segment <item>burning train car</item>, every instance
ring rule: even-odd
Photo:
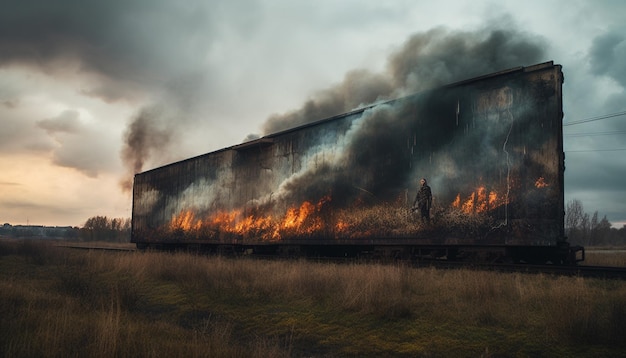
[[[564,201],[563,186],[564,160],[562,134],[562,66],[548,63],[516,68],[452,84],[406,97],[369,106],[137,174],[133,181],[132,241],[140,248],[199,247],[219,251],[336,256],[368,255],[407,258],[429,257],[460,258],[484,258],[531,262],[576,263],[581,248],[571,248],[564,239]],[[411,211],[420,178],[426,178],[432,189],[433,202],[429,220],[423,220]]]

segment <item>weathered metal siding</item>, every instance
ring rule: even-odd
[[[138,174],[135,178],[133,206],[133,242],[190,243],[200,242],[245,243],[285,242],[350,243],[377,240],[431,244],[470,244],[555,245],[563,236],[562,74],[560,66],[547,63],[474,79],[356,111]],[[423,223],[409,213],[420,177],[426,177],[433,190],[434,205],[431,223]]]

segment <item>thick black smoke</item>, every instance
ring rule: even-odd
[[[146,105],[131,119],[124,135],[121,159],[127,170],[127,174],[121,182],[122,188],[126,191],[132,187],[133,175],[144,170],[147,163],[154,165],[163,164],[169,161],[180,159],[184,152],[182,143],[174,139],[179,137],[185,130],[186,126],[192,124],[197,120],[198,104],[202,99],[199,94],[204,92],[203,86],[204,80],[203,75],[194,73],[168,82],[165,87],[162,99],[158,104]]]
[[[542,41],[528,36],[516,30],[493,29],[484,31],[460,32],[438,28],[433,30],[411,36],[400,49],[389,57],[386,72],[379,74],[357,71],[350,72],[341,84],[318,93],[297,110],[268,118],[264,130],[270,133],[330,117],[380,100],[401,97],[415,93],[423,93],[417,103],[423,113],[414,114],[416,101],[396,102],[391,106],[378,106],[366,111],[336,146],[341,147],[339,156],[329,156],[321,146],[312,157],[328,158],[323,166],[315,165],[305,166],[303,170],[286,179],[281,185],[276,198],[283,198],[288,202],[318,198],[327,194],[328,188],[334,188],[333,199],[353,200],[355,196],[363,197],[386,196],[385,191],[396,192],[416,185],[415,175],[426,176],[435,180],[444,175],[454,179],[454,174],[463,175],[453,160],[441,153],[454,153],[456,159],[465,157],[478,168],[485,164],[470,158],[466,148],[473,147],[483,160],[500,160],[507,153],[492,153],[493,143],[481,143],[486,139],[467,135],[462,144],[450,145],[441,142],[441,138],[450,138],[449,132],[456,128],[446,128],[443,123],[433,126],[436,118],[448,118],[465,114],[472,109],[458,107],[457,99],[445,91],[425,91],[447,84],[511,68],[541,62],[544,53]],[[406,151],[419,153],[424,162],[412,162]],[[502,133],[493,133],[493,137],[502,138]],[[397,133],[403,133],[408,138],[399,138]],[[478,132],[485,134],[488,127]],[[440,189],[446,183],[438,182]],[[407,172],[407,166],[415,166]],[[397,163],[391,168],[388,163]],[[502,166],[506,173],[506,162]]]
[[[533,64],[541,61],[544,55],[544,41],[514,29],[487,29],[475,31],[454,31],[443,28],[437,28],[429,31],[411,36],[400,49],[388,58],[386,72],[377,74],[361,70],[350,71],[345,77],[343,82],[338,85],[319,92],[303,104],[301,108],[282,114],[273,115],[268,119],[263,128],[265,135],[303,124],[337,115],[377,101],[399,97],[446,84],[514,67]]]
[[[120,184],[124,191],[131,191],[133,183],[133,175],[142,171],[145,163],[152,155],[159,153],[170,144],[173,131],[169,128],[166,121],[162,121],[162,111],[154,107],[152,108],[144,108],[134,117],[128,127],[124,137],[124,147],[122,148],[121,157],[127,169],[127,174]]]
[[[269,134],[333,116],[380,100],[388,99],[393,90],[392,84],[387,76],[379,74],[374,74],[365,70],[355,70],[346,74],[343,82],[336,86],[319,92],[304,103],[301,108],[284,114],[271,116],[263,126],[264,133]]]

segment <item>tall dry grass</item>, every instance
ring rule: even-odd
[[[203,317],[191,326],[186,326],[174,319],[170,320],[162,314],[174,310],[168,306],[168,299],[175,305],[177,300],[169,292],[162,297],[150,290],[162,286],[161,280],[171,281],[172,276],[157,268],[178,263],[180,256],[155,255],[108,255],[101,252],[71,252],[42,243],[32,242],[7,242],[2,241],[0,247],[0,351],[4,357],[161,357],[165,356],[196,357],[216,356],[229,357],[283,357],[288,355],[290,349],[272,337],[253,338],[243,344],[238,339],[232,321]],[[145,303],[158,301],[153,311],[145,311]],[[197,257],[189,256],[191,266]]]
[[[626,286],[620,282],[590,280],[581,278],[553,277],[548,275],[504,274],[463,270],[412,269],[407,267],[366,264],[320,264],[304,261],[283,261],[273,262],[175,254],[164,257],[159,255],[125,256],[115,265],[118,269],[131,270],[141,260],[139,267],[158,268],[149,272],[145,270],[136,272],[137,280],[145,280],[147,276],[191,286],[196,290],[240,293],[253,300],[272,299],[277,300],[323,302],[330,307],[365,315],[373,315],[381,319],[409,319],[423,316],[433,321],[460,324],[490,325],[541,330],[544,337],[573,344],[580,342],[596,344],[623,345],[622,333],[626,327]]]
[[[596,248],[587,248],[585,255],[585,260],[583,263],[584,265],[599,266],[626,267],[626,249]]]
[[[465,352],[471,356],[525,354],[546,350],[556,355],[580,351],[581,347],[592,356],[598,352],[619,352],[626,348],[622,335],[626,328],[626,284],[622,282],[538,275],[506,274],[460,270],[415,269],[397,265],[315,263],[307,261],[267,261],[203,256],[181,253],[140,253],[76,252],[27,243],[9,247],[0,242],[0,350],[8,357],[49,357],[88,356],[93,357],[162,356],[279,357],[309,355],[381,355],[440,356]]]

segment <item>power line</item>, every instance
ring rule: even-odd
[[[623,111],[610,114],[593,117],[588,118],[569,122],[562,125],[564,126],[568,126],[586,123],[594,121],[626,115],[626,111]],[[613,135],[626,133],[626,131],[608,131],[606,132],[578,133],[564,134],[564,137],[573,137],[594,136]],[[614,148],[612,149],[598,149],[576,150],[564,150],[565,153],[574,153],[597,152],[605,152],[622,151],[626,151],[626,148]]]
[[[563,124],[563,126],[569,126],[574,125],[596,121],[604,119],[611,118],[619,116],[626,115],[626,111],[621,111],[623,112],[618,112],[610,114],[594,117],[579,120],[573,121],[566,123]]]
[[[626,151],[626,148],[618,148],[616,149],[599,149],[579,150],[564,150],[565,153],[571,153],[590,152],[600,152],[619,151]]]
[[[626,131],[609,131],[607,132],[602,132],[582,133],[576,133],[564,134],[564,137],[577,137],[590,136],[594,136],[611,135],[622,134],[626,133]]]

